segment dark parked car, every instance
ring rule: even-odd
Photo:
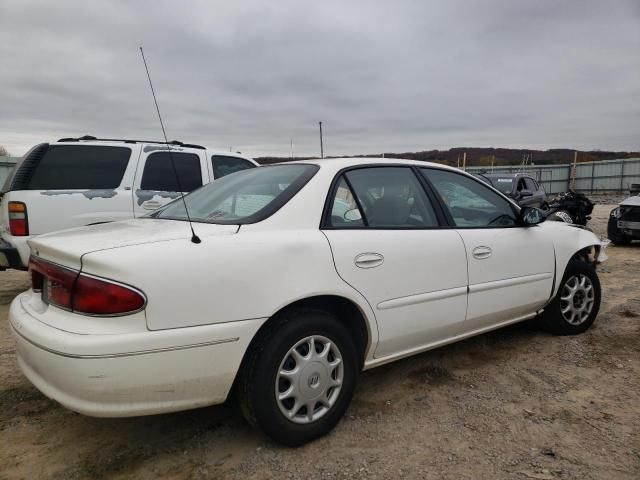
[[[608,237],[615,245],[627,245],[633,240],[640,240],[640,191],[634,191],[632,188],[632,193],[638,194],[630,196],[621,202],[618,207],[611,211],[608,224]]]
[[[543,208],[547,207],[545,190],[537,181],[527,174],[519,173],[483,173],[476,175],[482,180],[489,184],[504,194],[514,199],[522,207],[526,206],[530,207]]]

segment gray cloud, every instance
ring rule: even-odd
[[[93,2],[0,0],[0,144],[19,154],[36,142],[88,133],[106,137],[161,138],[137,46],[144,45],[170,138],[239,150],[254,156],[288,153],[291,136],[296,155],[318,154],[317,120],[323,121],[327,154],[403,151],[460,146],[562,147],[640,150],[640,8],[637,1],[400,1],[156,2]]]

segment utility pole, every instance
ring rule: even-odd
[[[324,158],[323,147],[323,136],[322,127],[322,123],[320,120],[319,125],[320,143],[321,155],[322,160]]]
[[[570,190],[575,190],[576,175],[577,165],[577,159],[578,153],[576,150],[574,153],[574,159],[572,172],[571,181],[571,185]]]
[[[293,157],[293,148],[292,137],[290,137],[290,158],[292,161]]]
[[[467,155],[465,151],[463,154],[463,171],[466,171],[466,161]]]

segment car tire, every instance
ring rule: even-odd
[[[339,421],[348,407],[353,395],[361,363],[357,349],[346,327],[331,314],[322,310],[304,308],[289,310],[279,314],[253,342],[244,361],[237,386],[238,397],[243,414],[249,423],[277,442],[289,446],[300,446],[329,432]],[[312,354],[311,345],[315,347]]]
[[[573,259],[569,263],[554,299],[545,309],[539,320],[541,327],[548,332],[558,335],[573,335],[585,332],[593,323],[599,311],[601,299],[601,288],[598,276],[593,266],[581,260]]]

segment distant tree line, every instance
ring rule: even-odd
[[[441,163],[453,166],[462,165],[464,152],[466,155],[466,166],[472,166],[509,165],[520,164],[525,156],[529,156],[529,163],[542,164],[565,164],[573,162],[575,150],[567,149],[533,150],[527,149],[487,148],[467,148],[462,147],[446,150],[433,150],[417,152],[391,153],[384,152],[384,158],[402,158]],[[635,158],[640,157],[640,152],[626,152],[598,151],[578,151],[578,162],[585,162],[624,158]],[[312,157],[296,157],[292,159],[288,157],[258,157],[257,161],[262,164],[267,164],[293,160],[299,160]],[[374,154],[352,155],[348,157],[383,157],[382,153]]]

